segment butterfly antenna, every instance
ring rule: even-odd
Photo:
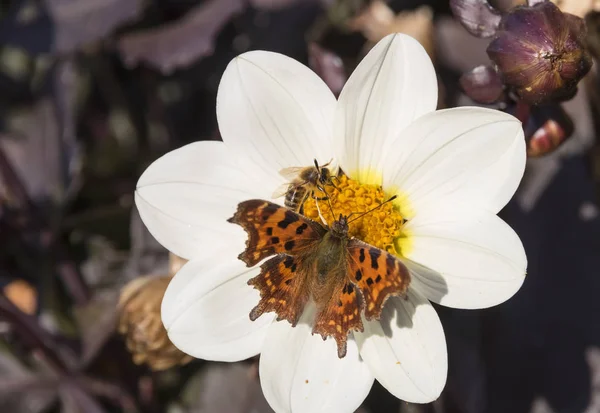
[[[325,199],[329,205],[330,211],[334,220],[335,220],[335,216],[332,204],[329,196],[327,192],[326,191],[325,187],[322,187],[318,186],[318,189],[322,191],[325,195]]]
[[[392,201],[397,198],[397,195],[394,195],[379,205],[361,214],[355,218],[349,221],[348,220],[348,224],[357,220],[381,207],[387,203]],[[348,217],[348,218],[354,214],[352,212]]]

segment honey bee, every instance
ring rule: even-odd
[[[325,185],[333,185],[333,178],[336,178],[332,173],[331,169],[327,167],[330,162],[320,167],[315,158],[314,166],[306,167],[292,167],[283,169],[278,173],[291,181],[284,185],[273,194],[274,199],[285,195],[284,205],[288,208],[296,212],[301,213],[303,205],[310,196],[318,200],[323,200],[328,198],[326,196],[319,198],[315,196],[315,191],[318,190],[325,194]]]

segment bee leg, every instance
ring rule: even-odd
[[[329,198],[326,192],[322,187],[318,186],[317,185],[317,189],[319,189],[322,193],[326,194],[326,196],[322,197],[317,197],[315,194],[315,190],[311,191],[310,195],[315,201],[319,201],[328,200]]]
[[[332,184],[330,185],[334,187],[334,188],[339,190],[339,189],[334,182],[334,179],[339,182],[340,181],[338,177],[336,176],[332,176],[329,183]]]

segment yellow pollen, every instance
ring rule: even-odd
[[[391,197],[378,185],[362,184],[343,175],[334,180],[335,186],[329,185],[325,188],[335,215],[334,217],[326,200],[316,200],[311,197],[306,200],[303,207],[305,216],[320,222],[316,204],[317,202],[323,216],[329,225],[341,215],[347,216],[351,214],[350,221],[355,217],[376,207]],[[354,221],[349,224],[349,235],[393,254],[400,254],[395,242],[401,235],[404,221],[399,212],[391,201],[376,210]],[[316,190],[315,196],[320,199],[326,195]]]

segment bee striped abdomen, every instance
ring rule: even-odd
[[[307,190],[304,186],[296,185],[292,184],[286,193],[284,203],[285,206],[295,211],[296,212],[300,212],[301,209],[307,194]]]

